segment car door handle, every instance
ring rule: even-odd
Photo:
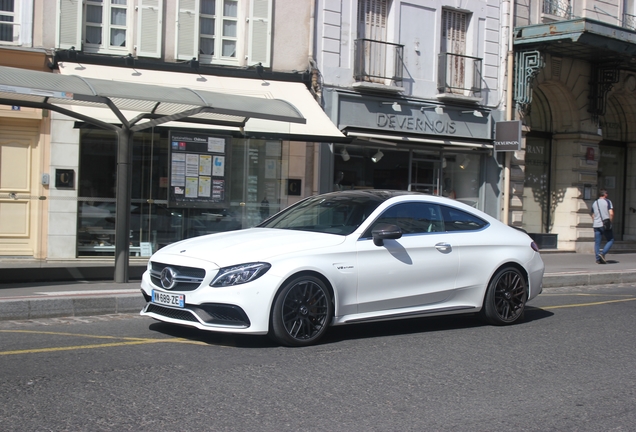
[[[448,253],[452,251],[452,248],[450,244],[446,243],[437,243],[435,246],[435,248],[439,251],[443,253]]]

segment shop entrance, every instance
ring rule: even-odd
[[[442,188],[441,179],[442,162],[439,153],[436,155],[416,151],[412,151],[410,155],[410,172],[409,176],[410,180],[408,188],[409,191],[415,191],[435,195],[439,195]]]
[[[608,190],[608,196],[614,207],[614,212],[613,231],[616,240],[622,240],[623,236],[623,216],[625,212],[624,188],[625,182],[625,167],[626,153],[624,144],[619,142],[614,142],[606,140],[600,143],[600,156],[598,168],[598,188]]]

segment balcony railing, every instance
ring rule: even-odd
[[[367,39],[356,39],[355,44],[354,77],[357,82],[368,82],[386,85],[401,85],[403,78],[404,63],[403,58],[403,45],[386,42]]]
[[[566,19],[572,19],[572,9],[570,0],[544,0],[542,13],[560,17]]]
[[[468,56],[451,53],[439,53],[438,90],[441,93],[448,93],[465,96],[474,97],[481,97],[482,71],[482,59]]]
[[[624,13],[623,16],[623,27],[628,29],[635,30],[636,30],[636,16],[630,14]]]

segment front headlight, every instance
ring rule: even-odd
[[[268,271],[271,265],[267,263],[249,263],[220,269],[210,284],[213,287],[224,287],[247,283],[257,279]]]

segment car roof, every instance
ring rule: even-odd
[[[399,190],[390,190],[368,189],[362,189],[360,190],[347,190],[331,192],[322,194],[324,196],[345,196],[353,198],[369,198],[384,201],[394,197],[406,195],[415,195],[420,196],[427,195],[420,192],[415,192]]]

